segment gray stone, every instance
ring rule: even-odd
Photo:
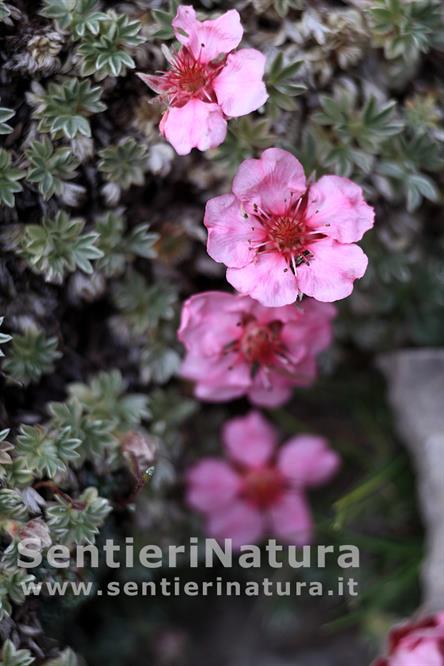
[[[422,515],[426,529],[426,554],[423,565],[423,612],[433,612],[444,609],[444,349],[419,349],[417,350],[406,350],[384,355],[379,359],[379,366],[387,378],[389,390],[389,398],[395,413],[399,431],[412,454],[418,478],[418,492]]]

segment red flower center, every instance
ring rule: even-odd
[[[170,105],[175,106],[182,106],[192,99],[199,99],[206,102],[216,102],[216,98],[212,86],[214,80],[225,64],[225,58],[221,61],[206,63],[196,60],[192,54],[185,47],[171,60],[171,69],[162,76],[162,84],[163,92],[168,96]]]
[[[286,377],[291,378],[297,369],[281,337],[283,322],[276,320],[266,323],[260,323],[252,314],[244,314],[238,325],[241,329],[241,335],[227,344],[223,350],[224,355],[233,354],[229,370],[233,369],[237,363],[245,363],[249,364],[250,375],[253,380],[261,369],[260,378],[263,385],[267,390],[272,390],[272,386],[269,380],[269,371],[272,367]]]
[[[270,365],[273,361],[277,352],[281,346],[280,339],[280,334],[282,327],[281,322],[277,321],[264,325],[259,324],[256,319],[252,319],[245,324],[239,346],[241,353],[248,362],[260,365]]]
[[[256,506],[263,508],[267,508],[275,503],[282,495],[285,489],[285,480],[277,469],[269,467],[264,468],[256,469],[249,471],[244,478],[244,488],[243,493],[246,499]]]
[[[285,214],[284,216],[277,216],[271,219],[267,226],[268,235],[279,251],[285,253],[298,253],[303,249],[305,238],[305,225],[303,221]]]
[[[257,204],[253,205],[255,217],[266,233],[266,239],[256,245],[257,252],[278,252],[284,256],[292,271],[296,273],[297,266],[303,263],[309,264],[313,256],[307,246],[319,239],[324,237],[324,234],[313,231],[307,225],[305,216],[308,199],[308,191],[295,202],[291,201],[285,213],[277,214],[261,209]]]

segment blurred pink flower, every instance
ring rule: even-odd
[[[155,437],[144,432],[132,430],[124,434],[121,442],[122,450],[125,456],[129,459],[133,466],[133,471],[142,472],[150,465],[154,462],[156,454],[158,443]]]
[[[415,623],[407,623],[393,629],[389,638],[388,656],[374,662],[374,666],[444,666],[444,611]]]
[[[205,292],[193,296],[184,303],[178,336],[187,351],[181,370],[181,376],[196,382],[195,394],[199,399],[211,401],[225,401],[245,395],[255,404],[273,407],[284,403],[290,398],[293,386],[308,386],[315,380],[317,371],[316,355],[331,343],[332,333],[331,321],[335,315],[334,306],[307,299],[298,307],[291,305],[278,308],[265,308],[249,297],[221,292]]]
[[[12,536],[21,542],[28,542],[25,544],[28,550],[40,551],[51,546],[52,542],[48,525],[40,518],[35,518],[25,523],[11,521],[8,530],[11,536]]]
[[[300,545],[310,543],[312,535],[312,519],[303,490],[325,483],[330,479],[338,469],[340,463],[338,455],[330,449],[325,439],[316,436],[302,435],[294,437],[276,452],[277,435],[270,423],[257,411],[252,411],[245,416],[226,421],[223,432],[223,440],[229,462],[214,458],[203,459],[192,467],[187,473],[187,502],[194,509],[199,511],[206,517],[206,534],[219,540],[232,539],[234,548],[239,548],[243,544],[253,544],[268,536],[274,536],[284,542]]]
[[[231,9],[215,20],[198,21],[193,6],[179,5],[172,25],[177,39],[183,47],[170,58],[170,69],[162,75],[137,74],[146,84],[163,98],[168,107],[160,122],[160,131],[173,146],[180,155],[188,154],[194,146],[203,151],[218,146],[224,141],[227,130],[227,119],[245,115],[257,109],[264,104],[268,97],[263,79],[266,58],[256,49],[243,49],[233,52],[240,43],[243,33],[239,13]]]
[[[213,259],[227,265],[227,281],[242,294],[248,294],[270,308],[294,303],[301,293],[321,301],[330,302],[344,298],[352,292],[354,279],[364,276],[368,261],[362,250],[355,244],[374,223],[374,210],[364,200],[361,188],[346,178],[329,175],[312,184],[307,184],[302,166],[292,154],[276,147],[265,150],[260,159],[248,159],[241,164],[233,182],[232,193],[210,199],[207,203],[204,222],[208,230],[208,253]]]

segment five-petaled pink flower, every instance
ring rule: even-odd
[[[184,303],[178,336],[187,351],[181,370],[182,377],[196,381],[195,394],[199,399],[211,401],[224,401],[246,395],[256,405],[277,406],[289,400],[293,386],[309,386],[314,380],[317,372],[316,355],[330,344],[332,336],[331,322],[335,314],[334,306],[307,299],[298,307],[291,305],[278,308],[266,308],[250,297],[220,292],[205,292],[193,296]]]
[[[138,74],[146,84],[163,98],[168,108],[160,123],[160,130],[180,155],[188,154],[194,146],[203,151],[218,146],[224,141],[227,130],[227,119],[245,115],[257,109],[264,104],[268,97],[263,79],[266,58],[255,49],[242,49],[234,51],[242,39],[243,32],[238,11],[231,10],[214,20],[198,21],[193,7],[180,5],[173,21],[174,34],[183,47],[176,54],[171,56],[169,71],[161,75]]]
[[[207,202],[204,222],[208,230],[208,253],[213,259],[227,265],[227,281],[242,294],[247,294],[269,307],[280,306],[295,302],[301,293],[321,301],[330,302],[344,298],[352,292],[354,280],[363,276],[367,266],[367,257],[356,244],[374,223],[374,210],[364,200],[361,188],[346,178],[328,175],[311,184],[307,184],[302,166],[292,154],[278,148],[271,148],[264,151],[260,159],[248,159],[241,164],[233,182],[232,193],[216,197]]]
[[[374,666],[444,666],[444,611],[433,616],[417,622],[404,624],[392,630],[389,639],[388,656],[374,662]]]
[[[293,438],[276,452],[277,436],[274,429],[259,412],[253,411],[244,417],[234,418],[226,422],[223,432],[223,441],[230,462],[214,458],[206,458],[195,464],[187,473],[187,501],[192,508],[202,512],[206,519],[206,530],[209,536],[220,540],[231,539],[234,548],[258,542],[265,536],[274,536],[282,541],[297,545],[310,543],[312,535],[312,522],[309,507],[305,499],[304,490],[324,483],[330,479],[339,467],[339,458],[324,439],[318,436],[302,435]]]

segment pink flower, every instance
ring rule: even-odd
[[[180,155],[188,154],[194,146],[203,151],[218,146],[224,141],[227,130],[227,119],[248,114],[263,105],[268,97],[263,79],[266,58],[255,49],[243,49],[234,51],[242,39],[243,32],[238,11],[231,10],[214,20],[198,21],[193,7],[180,5],[173,21],[174,34],[183,47],[170,58],[170,70],[161,75],[138,74],[145,83],[163,98],[168,108],[160,123],[160,131],[173,146]]]
[[[292,438],[276,454],[277,436],[274,429],[258,411],[251,411],[248,415],[227,421],[223,430],[223,440],[229,462],[214,458],[206,458],[194,465],[187,474],[187,500],[189,505],[205,515],[207,535],[221,540],[232,539],[234,548],[258,542],[267,535],[277,537],[282,541],[298,545],[308,544],[312,536],[312,522],[309,508],[305,499],[304,490],[324,483],[332,477],[339,467],[339,457],[330,448],[324,438],[308,435],[302,435]]]
[[[247,395],[255,405],[279,406],[289,399],[294,386],[309,386],[316,377],[316,355],[330,344],[332,335],[331,322],[335,314],[334,306],[306,299],[299,308],[293,305],[279,308],[265,308],[249,297],[221,292],[205,292],[191,297],[184,303],[178,336],[187,351],[181,370],[182,376],[196,382],[195,394],[199,399],[211,401],[223,401]]]
[[[242,294],[248,294],[270,308],[294,303],[300,294],[306,294],[320,301],[329,302],[344,298],[352,292],[354,279],[364,276],[368,261],[362,250],[355,244],[374,223],[374,210],[364,201],[361,188],[348,179],[336,176],[324,176],[312,184],[307,184],[302,166],[292,154],[278,148],[270,148],[263,153],[260,159],[248,159],[241,164],[233,182],[232,193],[213,198],[207,202],[204,222],[208,230],[208,253],[213,259],[227,265],[227,281]]]
[[[40,551],[51,546],[52,542],[48,525],[40,518],[35,518],[25,523],[20,523],[12,520],[8,530],[11,536],[15,538],[20,542],[26,542],[25,545],[29,550]]]
[[[374,666],[444,666],[444,611],[418,622],[402,625],[392,630],[389,640],[388,657],[375,661]]]

